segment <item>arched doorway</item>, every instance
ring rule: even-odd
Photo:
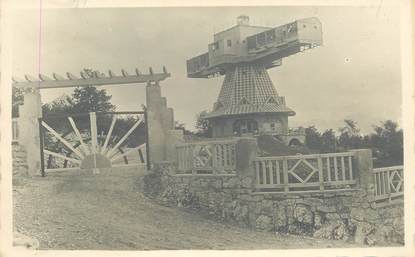
[[[303,144],[296,138],[292,139],[289,141],[289,146],[300,146]]]

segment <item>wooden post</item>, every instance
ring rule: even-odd
[[[283,160],[283,169],[284,185],[284,190],[285,192],[289,192],[289,187],[288,170],[288,161],[285,157]]]
[[[318,157],[318,171],[320,187],[320,191],[324,191],[324,179],[323,168],[322,157]]]
[[[90,124],[91,136],[92,150],[92,154],[94,154],[94,156],[97,152],[97,143],[98,145],[97,136],[97,127],[96,118],[96,114],[95,112],[91,112],[89,113],[90,119]]]
[[[259,185],[260,185],[260,178],[259,176],[260,172],[260,168],[259,168],[260,166],[259,161],[255,161],[255,172],[256,184]]]
[[[150,151],[149,136],[149,132],[148,119],[147,110],[144,110],[144,115],[146,130],[146,138],[145,136],[146,142],[146,165],[148,172],[151,168],[150,157]]]
[[[330,158],[331,157],[327,156],[327,169],[328,177],[328,181],[331,182],[331,171],[330,162]]]

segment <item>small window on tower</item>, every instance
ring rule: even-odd
[[[227,40],[227,46],[230,47],[232,46],[232,41],[231,40]]]
[[[250,104],[248,100],[244,97],[240,100],[239,104],[243,105],[248,104]]]
[[[268,98],[266,102],[267,103],[274,103],[272,104],[277,103],[274,97],[273,98],[272,96]]]

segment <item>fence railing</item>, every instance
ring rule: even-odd
[[[17,118],[13,118],[12,121],[12,142],[18,142],[19,135],[18,120]]]
[[[217,175],[219,174],[230,175],[236,174],[236,140],[225,140],[221,141],[205,141],[201,142],[187,143],[176,146],[177,154],[177,169],[176,174],[182,174],[204,175],[208,174]]]
[[[393,166],[391,167],[379,168],[373,169],[374,182],[375,186],[375,201],[380,202],[391,202],[395,200],[403,198],[404,192],[404,171],[403,166]]]
[[[357,183],[354,165],[354,152],[347,152],[345,153],[322,154],[308,155],[282,156],[268,157],[257,157],[254,162],[256,181],[256,189],[277,192],[297,192],[318,190],[316,191],[350,189]]]

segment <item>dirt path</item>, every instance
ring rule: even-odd
[[[17,231],[39,240],[41,249],[72,249],[127,250],[180,249],[259,249],[348,247],[357,246],[345,242],[320,240],[290,236],[277,236],[270,233],[256,232],[220,223],[209,219],[200,214],[176,208],[162,206],[140,194],[142,174],[132,173],[123,173],[123,175],[112,176],[106,175],[92,176],[64,174],[51,175],[45,178],[18,179],[15,184],[13,193],[14,201],[14,226]]]

